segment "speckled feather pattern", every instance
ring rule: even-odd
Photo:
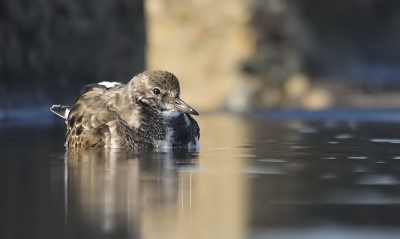
[[[163,71],[147,71],[136,76],[126,84],[116,84],[111,87],[100,84],[91,84],[83,87],[80,93],[66,118],[67,127],[66,134],[66,146],[71,147],[94,147],[117,148],[143,148],[166,147],[189,147],[193,145],[198,145],[198,140],[200,136],[198,123],[186,112],[168,109],[175,98],[179,98],[180,92],[178,79],[173,74]],[[151,93],[154,87],[160,88],[163,93],[158,96]],[[174,117],[168,117],[165,111],[174,112]]]

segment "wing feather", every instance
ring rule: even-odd
[[[62,118],[67,119],[70,109],[68,106],[54,105],[50,108],[50,112],[51,111]]]
[[[111,141],[111,132],[108,124],[112,121],[116,121],[116,113],[108,107],[113,104],[112,103],[114,92],[102,85],[96,84],[91,84],[83,87],[68,115],[67,120],[67,147],[108,147]]]

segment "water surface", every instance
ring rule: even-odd
[[[386,118],[372,113],[366,115],[361,112],[361,116],[343,113],[340,117],[336,114],[314,115],[255,114],[246,116],[224,115],[204,115],[197,118],[201,128],[201,147],[199,151],[171,150],[163,149],[155,150],[93,149],[67,150],[63,145],[64,135],[63,122],[38,126],[11,125],[0,127],[0,238],[234,238],[400,238],[400,206],[400,123],[396,112],[388,114]]]

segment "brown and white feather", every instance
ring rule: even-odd
[[[91,84],[83,87],[72,108],[56,105],[51,107],[51,111],[65,119],[67,124],[66,135],[66,147],[94,147],[117,148],[160,147],[167,145],[174,147],[188,147],[188,145],[197,145],[200,136],[198,124],[189,114],[198,114],[179,98],[180,92],[178,80],[172,73],[161,71],[148,71],[138,75],[125,85],[120,83],[112,82],[104,82],[97,84]],[[153,93],[154,88],[161,89],[162,95]],[[162,112],[178,112],[173,114],[169,113],[165,114]],[[177,109],[172,108],[175,102]]]

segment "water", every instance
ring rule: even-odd
[[[396,112],[386,113],[386,119],[381,112],[372,113],[354,112],[340,115],[329,112],[326,114],[294,114],[287,118],[285,114],[256,114],[244,116],[226,115],[203,115],[197,118],[201,127],[201,148],[197,153],[178,150],[100,150],[96,149],[66,150],[63,146],[63,123],[59,121],[49,126],[4,126],[0,128],[0,238],[234,238],[400,238],[400,206],[400,121]]]

